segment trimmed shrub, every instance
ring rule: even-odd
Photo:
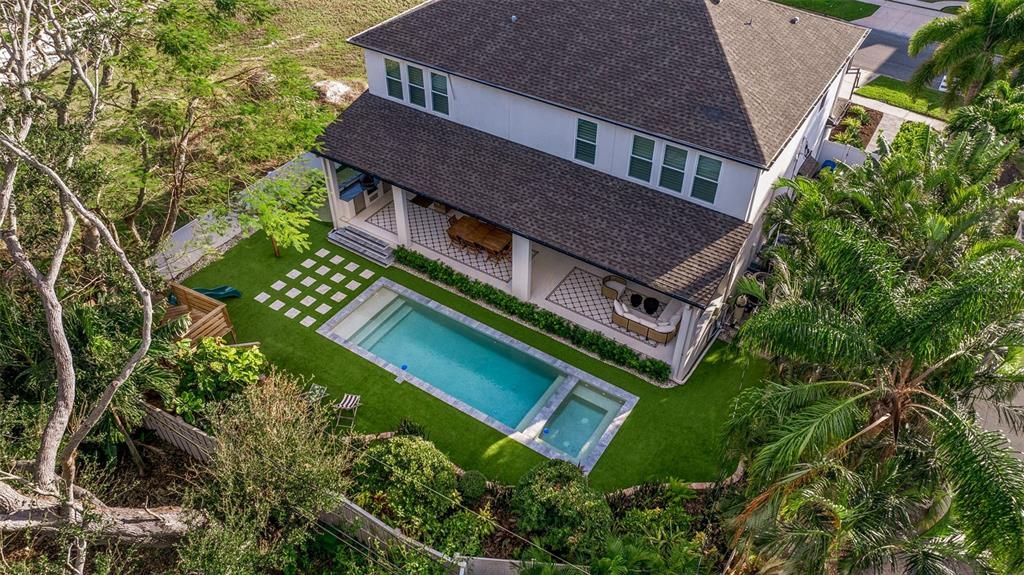
[[[540,539],[542,546],[558,553],[573,553],[576,560],[587,560],[601,549],[612,525],[612,515],[610,507],[602,495],[589,487],[580,469],[571,463],[558,460],[549,460],[535,467],[522,477],[512,498],[511,506],[521,530]]]
[[[473,504],[480,500],[487,491],[486,478],[481,472],[474,470],[468,470],[459,478],[458,485],[458,489],[464,500],[469,503]]]
[[[896,134],[893,138],[890,146],[892,150],[898,152],[909,151],[920,148],[923,149],[926,144],[926,139],[932,129],[929,125],[923,122],[904,122],[900,127]]]
[[[354,475],[359,491],[355,497],[357,503],[371,512],[388,518],[393,524],[414,538],[423,539],[425,535],[439,532],[442,519],[456,508],[460,501],[454,465],[431,443],[421,438],[412,436],[399,436],[367,448],[357,459],[353,467]]]
[[[657,381],[666,381],[671,373],[671,367],[665,362],[643,356],[630,348],[611,339],[596,331],[589,330],[535,305],[521,300],[491,285],[472,279],[448,266],[409,249],[399,247],[394,250],[395,260],[401,264],[425,274],[432,280],[449,286],[471,299],[481,301],[540,330],[562,338],[581,348],[594,353],[602,359],[634,370]]]

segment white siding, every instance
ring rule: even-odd
[[[776,161],[768,171],[762,173],[757,183],[756,191],[747,213],[743,216],[745,220],[752,223],[756,221],[770,198],[772,189],[779,179],[792,177],[808,155],[806,150],[810,150],[810,156],[817,158],[824,138],[826,124],[839,93],[845,68],[835,77],[824,95],[824,105],[819,104],[805,120],[794,136],[787,144]]]
[[[573,161],[577,118],[583,117],[598,124],[597,157],[593,168],[636,183],[627,176],[629,156],[635,131],[575,113],[565,109],[457,77],[450,76],[450,120],[547,153]],[[723,163],[714,205],[688,198],[697,157],[696,150],[689,150],[683,195],[671,194],[747,221],[750,214],[751,196],[759,180],[758,168],[705,153]],[[366,49],[365,54],[369,90],[372,94],[387,98],[384,70],[384,55]],[[657,181],[658,161],[663,148],[660,140],[652,180]],[[646,184],[662,192],[655,184]]]

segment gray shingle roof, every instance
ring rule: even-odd
[[[324,133],[319,154],[374,174],[405,189],[445,203],[538,242],[697,305],[705,306],[714,298],[718,287],[752,228],[750,223],[527,147],[364,92]]]
[[[616,0],[433,0],[403,15],[352,37],[352,43],[563,106],[761,167],[769,166],[830,82],[863,40],[866,29],[762,0]]]

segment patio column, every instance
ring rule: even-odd
[[[689,358],[693,355],[692,344],[695,325],[699,320],[702,310],[689,305],[686,311],[682,315],[678,332],[674,345],[671,364],[671,379],[681,380],[690,366]]]
[[[407,247],[411,246],[409,229],[408,204],[405,191],[398,187],[387,184],[392,188],[392,193],[396,219],[396,228],[398,239],[398,243],[403,246]]]
[[[332,217],[332,221],[334,228],[343,227],[355,214],[351,202],[344,202],[340,200],[338,193],[338,185],[334,162],[326,158],[321,158],[327,190],[327,199]]]
[[[513,234],[512,251],[512,270],[511,291],[514,296],[524,301],[528,301],[531,295],[532,277],[532,267],[531,256],[532,252],[531,243],[529,239]]]

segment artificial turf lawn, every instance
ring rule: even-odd
[[[317,222],[310,229],[312,247],[307,253],[285,252],[281,258],[274,258],[268,241],[261,233],[242,241],[221,258],[185,281],[194,288],[229,284],[241,290],[244,296],[227,304],[240,341],[259,341],[265,354],[280,368],[306,376],[335,394],[356,393],[364,399],[358,413],[357,429],[366,433],[393,430],[404,417],[424,425],[430,439],[464,469],[478,469],[489,478],[512,484],[527,470],[544,459],[541,455],[411,385],[396,384],[392,375],[317,334],[314,327],[301,327],[297,318],[291,319],[252,298],[262,291],[272,293],[269,286],[322,247],[393,280],[641,397],[638,403],[590,475],[594,486],[608,491],[650,480],[662,480],[672,477],[690,481],[711,481],[731,472],[734,462],[723,461],[720,434],[731,400],[741,388],[757,384],[767,368],[763,362],[742,357],[734,348],[717,342],[686,385],[664,390],[396,267],[383,269],[326,241],[329,226]],[[373,277],[341,303],[347,303],[377,278]],[[331,303],[326,295],[313,294],[321,301]]]
[[[848,21],[852,21],[872,15],[879,7],[878,5],[852,0],[774,0],[778,2],[796,8]]]
[[[920,89],[917,94],[913,94],[908,83],[897,79],[885,76],[879,76],[866,85],[856,90],[855,93],[864,97],[884,102],[894,106],[946,121],[951,113],[944,108],[944,101],[945,95],[940,91],[926,87]]]

